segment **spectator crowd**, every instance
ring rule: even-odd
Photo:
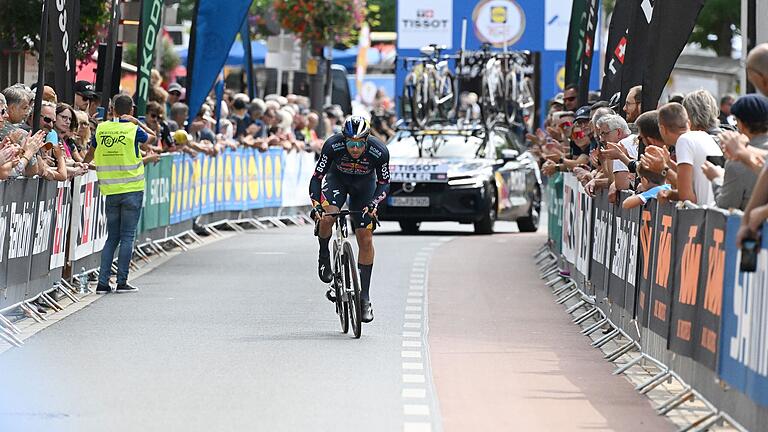
[[[287,151],[302,151],[319,153],[325,137],[340,130],[346,115],[338,105],[329,105],[319,112],[311,110],[308,97],[296,95],[268,95],[262,99],[226,90],[217,111],[215,94],[211,94],[193,119],[189,120],[189,108],[185,102],[185,89],[178,83],[164,84],[160,73],[154,69],[145,116],[138,119],[147,125],[157,138],[141,144],[142,157],[146,163],[155,162],[162,153],[181,152],[194,156],[200,153],[215,156],[229,149],[248,147],[264,151],[271,147],[279,147]],[[85,173],[92,166],[84,162],[99,122],[112,119],[112,109],[100,110],[103,100],[88,81],[78,81],[75,85],[75,99],[72,105],[59,101],[54,88],[45,85],[39,114],[39,130],[32,131],[36,91],[20,82],[0,91],[0,179],[37,176],[45,179],[62,181]],[[372,133],[385,140],[392,136],[396,118],[391,101],[381,92],[377,97],[372,113]]]
[[[687,201],[700,206],[713,206],[744,211],[740,239],[755,236],[760,225],[768,216],[768,175],[764,168],[768,147],[768,97],[768,48],[768,44],[762,44],[752,49],[747,59],[747,78],[758,92],[736,98],[727,94],[718,99],[707,90],[699,90],[683,95],[670,95],[669,100],[650,111],[642,107],[642,86],[634,87],[626,93],[623,105],[619,94],[606,101],[598,101],[597,95],[590,94],[590,105],[578,107],[578,88],[569,87],[551,101],[544,128],[528,135],[532,151],[539,158],[543,175],[551,176],[557,172],[572,172],[590,195],[606,189],[610,202],[616,202],[619,191],[632,191],[635,195],[622,203],[625,208],[639,206],[651,199],[670,201]]]

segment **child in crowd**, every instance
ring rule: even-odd
[[[660,191],[665,190],[671,190],[671,185],[665,183],[665,179],[662,175],[646,169],[641,165],[637,165],[637,172],[640,177],[642,188],[644,192],[634,195],[625,199],[622,205],[623,209],[631,209],[643,205],[651,199],[656,199]]]

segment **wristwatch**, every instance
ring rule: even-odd
[[[662,170],[660,174],[665,178],[666,178],[669,170],[668,171],[668,167],[665,166]]]

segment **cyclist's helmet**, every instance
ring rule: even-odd
[[[370,130],[369,123],[363,116],[350,116],[345,122],[342,129],[342,133],[345,138],[353,140],[362,140],[368,137]]]

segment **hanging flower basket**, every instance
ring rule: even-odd
[[[348,42],[355,31],[359,29],[365,19],[366,7],[366,0],[275,0],[273,4],[280,25],[287,31],[294,33],[302,42],[324,45]]]

